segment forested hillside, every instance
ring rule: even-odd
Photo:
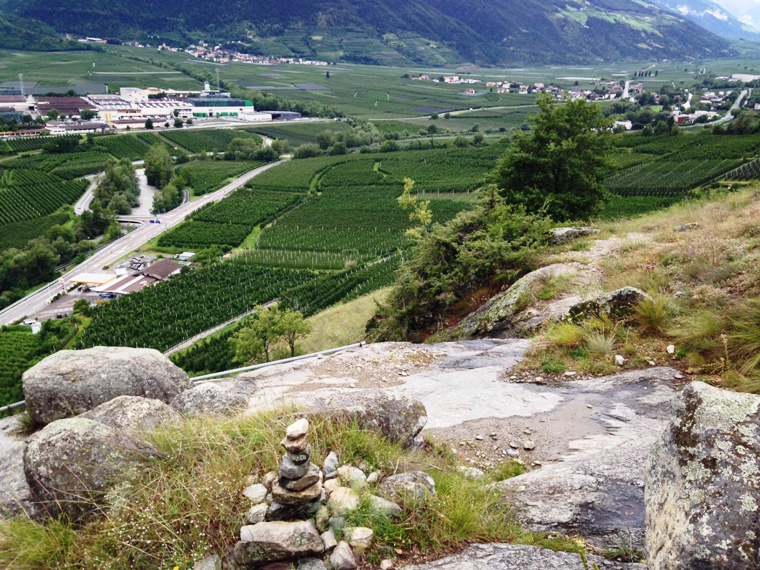
[[[349,2],[345,0],[246,2],[239,0],[225,0],[211,11],[207,3],[191,0],[163,4],[140,0],[115,0],[105,5],[95,0],[12,0],[6,7],[20,15],[41,19],[59,31],[125,39],[155,34],[179,43],[201,37],[218,40],[243,41],[241,49],[259,51],[277,42],[296,55],[308,56],[312,44],[317,41],[335,41],[342,59],[371,62],[377,55],[366,49],[368,39],[413,60],[428,61],[430,53],[446,48],[448,58],[482,64],[505,64],[531,62],[575,63],[593,60],[718,57],[731,54],[728,43],[681,17],[646,3],[627,0],[562,1],[558,0],[423,0],[413,3],[391,0]]]

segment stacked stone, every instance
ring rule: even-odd
[[[323,478],[321,469],[310,461],[310,455],[311,449],[308,443],[308,435],[309,421],[303,418],[290,425],[287,429],[285,438],[281,443],[286,452],[281,461],[279,478],[273,482],[271,491],[273,500],[277,503],[291,507],[303,506],[320,500],[323,496]]]

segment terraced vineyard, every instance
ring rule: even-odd
[[[151,146],[141,138],[133,135],[107,135],[105,136],[100,136],[95,139],[95,146],[101,148],[115,157],[120,159],[139,160],[143,159],[145,155]]]
[[[293,147],[299,146],[303,144],[312,144],[317,142],[317,136],[326,131],[335,132],[347,132],[351,130],[350,126],[342,122],[318,122],[314,123],[306,123],[275,125],[268,125],[246,129],[259,134],[275,139],[287,139]]]

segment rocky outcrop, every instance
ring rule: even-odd
[[[577,268],[570,264],[554,264],[534,271],[526,275],[517,281],[504,292],[490,299],[486,304],[463,319],[452,331],[452,336],[456,338],[471,338],[509,329],[515,327],[520,320],[519,312],[523,307],[525,297],[536,283],[562,275],[569,275],[576,272]]]
[[[560,245],[579,238],[599,234],[600,230],[589,227],[562,227],[550,229],[552,236],[552,242],[556,245]]]
[[[580,421],[579,409],[585,409],[607,426],[605,431],[570,443],[574,451],[558,461],[497,484],[515,507],[517,520],[527,528],[534,531],[579,535],[595,546],[607,549],[626,547],[644,548],[645,513],[644,508],[644,460],[668,422],[670,399],[674,393],[673,380],[678,371],[667,368],[654,368],[649,370],[628,372],[598,379],[570,382],[559,392],[567,399],[565,405],[576,421]],[[555,421],[553,416],[543,416],[547,423]]]
[[[724,391],[700,382],[694,382],[687,386],[673,401],[673,418],[652,451],[646,466],[646,548],[651,570],[682,570],[700,568],[715,570],[734,570],[760,567],[760,396]]]
[[[146,458],[159,455],[153,447],[129,434],[93,420],[82,418],[72,418],[53,422],[29,438],[23,456],[25,475],[34,499],[49,516],[64,514],[74,520],[78,520],[95,511],[103,504],[105,493],[115,484],[119,482],[130,469],[139,467]]]
[[[427,422],[427,413],[425,407],[420,401],[401,394],[379,390],[365,390],[351,394],[343,394],[310,400],[307,408],[309,413],[325,414],[351,421],[356,421],[362,429],[374,431],[383,434],[392,441],[410,446]]]
[[[644,564],[626,564],[612,561],[596,556],[588,556],[585,565],[579,555],[565,552],[557,552],[532,546],[503,544],[483,544],[470,546],[461,552],[426,564],[401,567],[401,570],[484,570],[507,569],[534,570],[589,570],[594,563],[602,570],[647,570]]]
[[[614,319],[622,318],[630,314],[640,302],[650,298],[648,294],[634,287],[627,286],[617,290],[604,293],[586,301],[581,302],[571,307],[568,312],[568,319],[575,322],[579,322],[592,317],[608,316]]]
[[[75,416],[122,395],[128,395],[156,399],[168,403],[189,385],[188,375],[156,350],[148,349],[109,347],[96,347],[91,349],[76,351],[64,350],[49,356],[23,374],[22,380],[27,410],[33,422],[44,425],[59,419]]]
[[[159,400],[130,396],[119,396],[79,416],[80,417],[97,421],[120,431],[139,431],[152,430],[160,426],[180,421],[181,417],[174,409]]]
[[[233,415],[247,408],[248,395],[240,392],[226,390],[212,383],[202,383],[180,393],[171,401],[171,406],[184,416],[193,416],[210,414],[228,416]]]

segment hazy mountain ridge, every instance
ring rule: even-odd
[[[446,57],[482,64],[551,63],[574,63],[628,59],[720,57],[734,55],[728,42],[677,15],[637,0],[523,0],[422,0],[412,3],[395,0],[323,0],[318,2],[273,0],[265,4],[240,0],[225,0],[212,11],[196,0],[183,0],[170,4],[158,4],[144,0],[115,0],[106,6],[97,0],[11,0],[7,7],[19,15],[40,19],[62,32],[126,39],[145,38],[146,34],[190,34],[196,32],[210,40],[243,40],[256,49],[257,40],[275,41],[284,34],[301,35],[297,47],[288,46],[298,55],[307,56],[314,36],[332,36],[339,59],[350,59],[370,55],[340,37],[348,31],[384,44],[413,61],[432,62],[429,52],[439,46],[456,55]]]
[[[680,15],[686,19],[721,37],[729,39],[744,39],[756,41],[760,41],[760,32],[744,24],[738,17],[711,0],[651,0],[651,2]]]

